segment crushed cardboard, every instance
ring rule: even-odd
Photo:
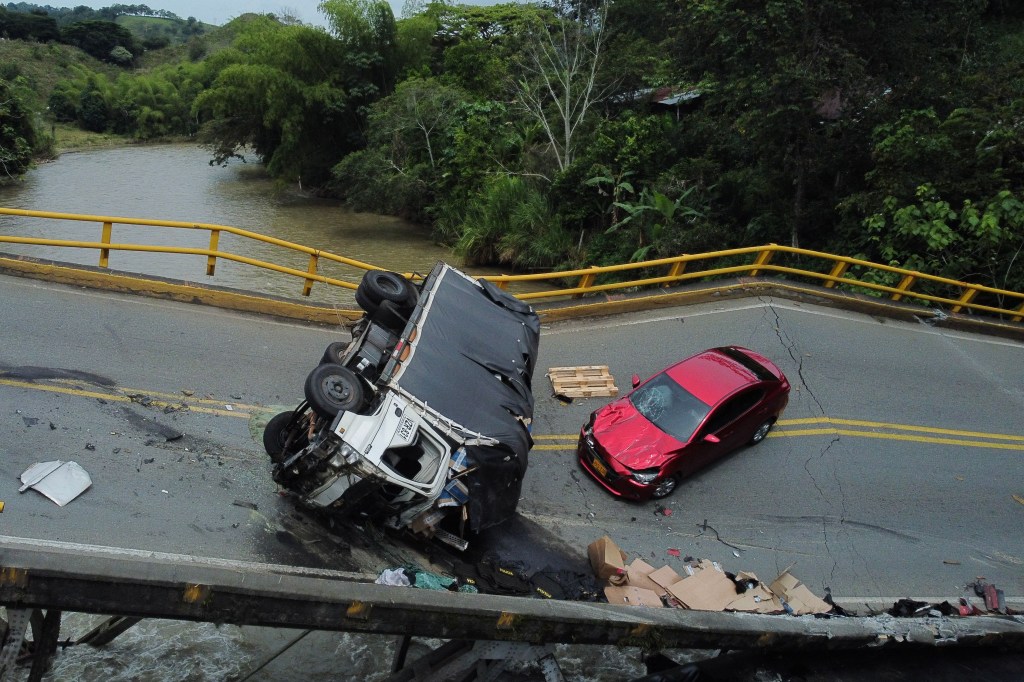
[[[655,572],[655,568],[640,558],[635,558],[626,568],[626,584],[654,592],[659,598],[666,594],[666,589],[651,578],[651,574]]]
[[[780,596],[792,609],[794,614],[799,615],[825,613],[831,610],[832,606],[816,596],[800,581],[791,574],[787,569],[780,574],[770,585],[770,590],[775,594]]]
[[[688,576],[668,587],[668,593],[685,608],[696,610],[720,611],[725,609],[727,605],[736,599],[737,595],[735,583],[728,577],[717,563],[702,561],[699,567],[692,576]]]
[[[766,614],[790,612],[796,615],[826,613],[833,607],[818,597],[792,574],[789,567],[783,571],[767,586],[751,572],[739,572],[733,578],[719,563],[703,559],[685,564],[680,575],[673,567],[665,565],[657,569],[638,557],[626,566],[627,556],[607,534],[587,546],[591,565],[598,579],[605,583],[604,592],[610,604],[656,607],[670,607],[712,611],[739,611]]]
[[[651,590],[639,587],[627,585],[618,586],[616,585],[609,585],[604,588],[604,592],[609,604],[637,606],[656,607],[660,608],[664,606],[662,601],[658,594]]]

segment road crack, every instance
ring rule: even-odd
[[[810,398],[818,415],[828,421],[828,417],[822,402],[813,389],[804,372],[804,363],[805,355],[799,352],[796,341],[784,330],[781,318],[770,298],[758,297],[764,305],[765,315],[771,317],[766,320],[774,330],[780,344],[797,368],[797,376],[800,387]],[[807,457],[804,462],[803,467],[819,496],[831,510],[835,508],[833,501],[819,482],[811,469],[811,460],[816,459],[820,462],[831,461],[828,457],[832,448],[841,441],[837,432],[818,454]],[[823,541],[826,553],[833,561],[828,582],[834,583],[836,572],[838,568],[838,561],[831,549],[827,515],[823,515],[821,525]],[[839,491],[839,527],[846,521],[847,508],[845,491],[832,461],[832,476]]]

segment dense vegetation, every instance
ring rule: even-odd
[[[95,130],[111,130],[140,139],[196,134],[210,146],[215,161],[254,153],[280,181],[341,198],[357,209],[398,214],[429,226],[439,240],[453,245],[469,261],[526,269],[614,262],[773,242],[833,251],[1003,288],[1024,289],[1024,189],[1024,6],[1011,0],[879,0],[868,9],[854,0],[563,0],[478,7],[409,0],[399,20],[384,0],[322,0],[328,30],[272,15],[241,17],[222,29],[232,38],[224,50],[199,41],[158,67],[116,75],[79,67],[48,93],[49,116]],[[25,167],[24,154],[40,138],[15,126],[30,119],[31,93],[19,95],[17,65],[0,64],[0,142],[9,174]]]

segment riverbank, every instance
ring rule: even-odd
[[[74,125],[66,123],[57,123],[51,125],[49,133],[53,138],[53,149],[56,157],[61,154],[94,149],[105,149],[136,145],[180,143],[190,141],[184,137],[173,137],[142,141],[129,136],[103,132],[99,133],[81,129]]]

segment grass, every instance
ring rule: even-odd
[[[54,150],[58,154],[75,151],[121,146],[134,143],[131,137],[109,133],[98,133],[87,131],[66,123],[56,123],[45,133],[54,136]]]

